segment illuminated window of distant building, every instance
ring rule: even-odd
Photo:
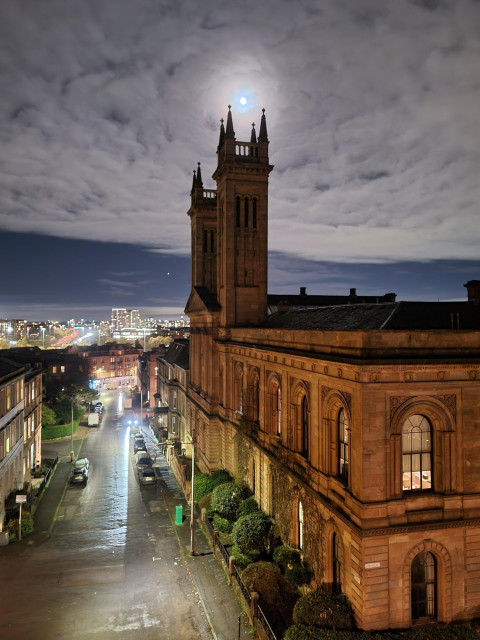
[[[426,552],[422,552],[415,557],[412,563],[411,572],[411,605],[412,621],[423,619],[434,619],[436,616],[436,562],[432,553]]]
[[[337,430],[338,438],[338,475],[346,485],[348,481],[349,461],[349,451],[350,427],[347,415],[343,407],[338,414]]]
[[[432,431],[430,423],[425,416],[419,414],[415,414],[408,417],[402,427],[402,491],[428,490],[432,488]]]
[[[65,366],[62,365],[60,368],[61,373],[65,373]]]
[[[57,373],[57,368],[58,367],[54,366],[52,368],[52,373],[55,374]]]

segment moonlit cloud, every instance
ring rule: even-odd
[[[313,263],[379,263],[454,259],[477,260],[480,243],[478,208],[480,197],[478,134],[480,127],[480,3],[470,0],[269,0],[226,3],[219,0],[85,0],[71,4],[55,0],[3,0],[0,10],[0,145],[0,229],[80,239],[143,245],[152,250],[186,257],[190,249],[188,210],[192,171],[200,160],[206,188],[215,186],[209,177],[215,168],[218,124],[231,102],[237,139],[249,140],[251,122],[259,123],[262,107],[266,108],[271,158],[269,247],[272,253],[283,255],[283,265],[300,257]],[[271,272],[272,284],[292,279],[277,262]],[[102,282],[124,295],[132,290],[122,281]]]

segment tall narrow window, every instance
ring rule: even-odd
[[[425,618],[431,619],[436,617],[436,562],[433,554],[422,552],[415,557],[412,563],[411,572],[411,601],[412,621]]]
[[[303,550],[304,536],[304,517],[303,506],[300,501],[298,504],[298,548]]]
[[[243,370],[241,365],[237,365],[235,373],[235,409],[242,414],[243,410]]]
[[[258,423],[259,419],[259,377],[257,371],[254,371],[251,376],[250,383],[250,405],[249,409],[250,417],[253,422]]]
[[[249,202],[248,198],[245,198],[244,205],[244,224],[245,228],[248,228],[249,224]]]
[[[235,202],[236,222],[236,227],[240,227],[240,199],[237,195]]]
[[[214,232],[212,229],[210,232],[210,249],[211,253],[213,253],[215,252],[214,243]]]
[[[257,199],[255,198],[253,198],[252,205],[252,227],[255,228],[257,227]]]
[[[338,535],[334,532],[332,539],[332,564],[333,568],[332,583],[332,589],[334,593],[341,593],[342,589],[341,571],[342,565],[342,552],[340,540]]]
[[[304,457],[308,457],[309,453],[309,422],[308,418],[309,416],[307,395],[303,395],[301,402],[301,453]]]
[[[409,417],[404,423],[402,429],[402,462],[403,478],[402,485],[403,491],[427,490],[432,488],[432,431],[430,423],[424,415],[416,414]]]
[[[350,428],[347,415],[343,407],[338,414],[338,423],[337,427],[338,439],[338,475],[346,485],[348,481],[349,461],[349,442]]]
[[[275,388],[274,399],[274,418],[275,432],[277,436],[281,436],[281,387],[277,384]]]

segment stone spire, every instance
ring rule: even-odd
[[[267,131],[266,121],[265,114],[265,110],[263,107],[262,112],[261,122],[260,129],[258,139],[259,142],[268,142]]]
[[[193,170],[193,178],[192,183],[191,194],[192,196],[195,191],[196,187],[196,180],[197,180],[196,176],[196,172],[197,171]]]
[[[228,105],[228,109],[227,122],[225,136],[230,138],[234,138],[235,137],[235,133],[233,127],[233,121],[231,111],[231,105]]]
[[[198,166],[196,174],[196,187],[202,189],[203,189],[203,183],[201,173],[200,162],[198,162]]]
[[[219,141],[217,149],[218,150],[223,146],[224,142],[225,134],[224,120],[222,117],[220,121],[221,122],[219,138]]]
[[[250,140],[251,143],[256,143],[257,141],[256,133],[255,128],[255,123],[252,123],[251,139]]]

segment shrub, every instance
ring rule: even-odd
[[[313,575],[311,570],[306,567],[297,565],[290,568],[287,568],[284,575],[284,578],[288,585],[294,589],[299,587],[310,583]]]
[[[223,517],[233,521],[235,520],[237,510],[241,502],[244,498],[248,490],[246,485],[229,482],[220,485],[214,488],[212,494],[211,509]]]
[[[263,601],[270,605],[276,606],[280,601],[282,578],[280,569],[270,562],[261,561],[250,564],[242,571],[241,576],[242,580],[249,591],[256,591],[261,597]]]
[[[288,545],[281,545],[276,547],[273,554],[273,559],[276,564],[281,567],[284,571],[295,566],[299,566],[301,563],[301,559],[300,552],[293,548]]]
[[[242,552],[247,553],[257,550],[261,552],[265,550],[267,539],[272,526],[272,522],[268,516],[261,511],[257,511],[248,515],[243,516],[234,524],[233,531],[233,540]]]
[[[315,591],[300,598],[295,605],[293,613],[293,619],[295,623],[300,624],[313,625],[321,628],[344,629],[353,629],[355,625],[351,606],[347,599],[344,595],[328,593],[321,591]]]
[[[237,511],[237,518],[256,512],[260,510],[257,502],[253,496],[245,499],[240,505]]]
[[[202,473],[197,473],[194,477],[194,501],[198,502],[207,494],[211,493],[213,489],[213,483],[211,478],[209,475]]]
[[[209,493],[205,495],[199,500],[198,499],[198,504],[201,509],[204,507],[208,515],[209,514],[211,509],[211,494]]]
[[[222,517],[215,513],[213,519],[213,524],[216,529],[221,532],[226,533],[231,533],[233,524],[227,519]]]
[[[295,624],[288,628],[284,636],[284,640],[478,640],[478,633],[470,626],[453,625],[441,626],[436,626],[405,630],[391,631],[366,632],[362,631],[335,631],[332,629],[321,629],[318,627],[299,624]]]
[[[33,516],[27,511],[22,511],[22,521],[21,528],[22,538],[26,537],[32,532],[34,527],[34,523]],[[19,520],[18,518],[9,521],[6,526],[6,530],[8,531],[10,541],[18,540]]]
[[[217,486],[232,481],[232,477],[228,471],[224,469],[213,471],[211,475],[211,479],[213,484],[212,489]]]
[[[235,558],[236,565],[238,569],[245,569],[249,565],[255,561],[255,560],[251,555],[245,554],[239,549],[237,545],[234,544],[230,551],[231,555]]]

